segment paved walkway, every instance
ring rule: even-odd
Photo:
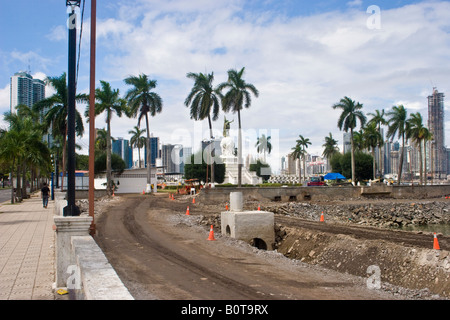
[[[55,233],[52,228],[54,223],[53,201],[49,200],[48,209],[43,208],[39,193],[20,203],[16,204],[0,203],[0,300],[55,300],[55,295],[52,287],[55,281]]]

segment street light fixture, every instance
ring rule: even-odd
[[[80,7],[81,1],[82,0],[66,0],[66,6],[76,6]]]

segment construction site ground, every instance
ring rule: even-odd
[[[314,300],[438,300],[450,298],[450,237],[439,235],[440,250],[433,250],[433,235],[428,233],[398,231],[362,226],[350,223],[322,222],[275,214],[275,227],[276,237],[275,250],[260,250],[245,242],[220,234],[220,213],[225,210],[225,204],[192,203],[193,196],[176,196],[173,201],[166,193],[150,195],[118,195],[109,201],[100,202],[96,218],[97,233],[95,239],[131,294],[138,300]],[[259,204],[246,202],[244,207],[252,209]],[[211,224],[213,228],[214,241],[209,240]],[[189,215],[185,214],[189,206]]]

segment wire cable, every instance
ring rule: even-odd
[[[80,33],[79,42],[78,54],[77,65],[77,69],[75,85],[75,91],[76,91],[78,79],[79,70],[80,62],[81,48],[81,44],[83,29],[84,14],[85,8],[85,0],[83,0],[82,12],[81,19]]]

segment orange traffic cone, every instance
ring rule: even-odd
[[[226,203],[226,211],[228,211],[229,210],[228,203]]]
[[[261,208],[259,204],[258,207],[258,211],[261,211]]]
[[[143,194],[145,194],[145,188],[142,193]]]
[[[186,211],[186,215],[190,215],[189,210],[189,206],[188,206]]]
[[[324,222],[324,218],[323,211],[322,211],[320,219],[320,222]]]
[[[214,234],[213,225],[211,225],[209,236],[207,240],[210,241],[215,241],[216,239],[214,238]]]
[[[174,195],[172,193],[171,198],[173,201],[174,199]]]
[[[195,198],[193,198],[192,203],[195,204]]]
[[[433,249],[438,250],[440,250],[440,248],[437,237],[436,233],[434,233],[434,238]]]

